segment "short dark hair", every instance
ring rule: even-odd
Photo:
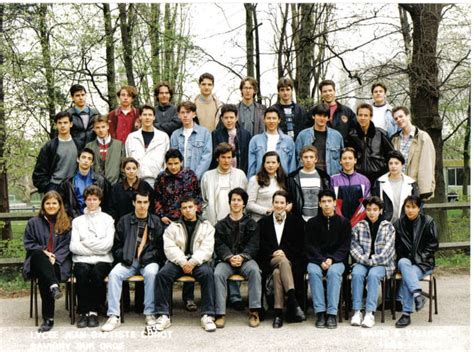
[[[81,155],[85,153],[91,154],[92,155],[92,159],[94,162],[95,158],[95,155],[93,150],[87,147],[84,147],[80,152],[78,155],[78,157],[79,159]]]
[[[143,197],[148,197],[148,200],[150,200],[150,192],[148,190],[140,188],[138,188],[134,193],[133,191],[132,201],[135,202],[137,197],[137,195],[139,195]]]
[[[366,208],[370,205],[374,204],[377,205],[381,211],[384,207],[383,201],[377,196],[370,196],[370,197],[364,200],[363,203],[364,207],[366,207]]]
[[[356,115],[357,115],[359,110],[362,109],[368,109],[370,112],[370,116],[373,116],[373,108],[371,104],[365,103],[361,103],[357,106],[356,111]]]
[[[63,111],[58,113],[57,113],[54,118],[54,122],[57,123],[58,120],[64,118],[64,117],[68,117],[70,123],[71,122],[73,121],[72,115],[67,111]]]
[[[280,88],[282,88],[289,87],[293,89],[294,88],[294,84],[293,82],[290,78],[286,77],[283,77],[279,79],[277,83],[277,89],[279,92]]]
[[[406,114],[404,115],[409,115],[410,113],[409,109],[407,107],[403,106],[397,106],[392,109],[392,113],[393,115],[396,111],[401,110]]]
[[[280,196],[284,197],[287,203],[291,202],[290,201],[289,193],[285,190],[276,190],[272,197],[272,202],[273,202],[276,196]]]
[[[194,103],[190,101],[183,101],[177,105],[177,112],[179,113],[182,108],[183,108],[188,111],[196,112],[196,107],[195,103]]]
[[[172,148],[168,150],[165,155],[165,162],[169,162],[167,161],[172,158],[178,158],[182,163],[183,159],[183,156],[181,152],[177,149]]]
[[[263,118],[265,118],[265,116],[269,113],[277,113],[279,119],[281,119],[280,113],[278,109],[276,107],[272,106],[271,106],[267,108],[266,108],[263,115]]]
[[[152,106],[148,104],[146,104],[142,105],[139,109],[139,111],[140,115],[142,115],[145,109],[146,110],[150,110],[154,113],[152,114],[155,115],[155,108]]]
[[[70,94],[71,98],[76,92],[83,91],[86,93],[87,93],[86,89],[83,85],[79,84],[75,84],[71,86],[69,92],[70,90]]]
[[[204,73],[200,76],[198,81],[200,85],[200,83],[205,79],[207,79],[211,80],[213,85],[214,85],[214,76],[210,73],[206,73],[208,72]]]
[[[321,115],[329,117],[330,115],[330,109],[328,105],[324,103],[321,103],[314,106],[310,109],[310,113],[313,118],[316,115]]]
[[[410,195],[406,197],[403,203],[403,204],[402,208],[404,209],[407,204],[410,203],[415,205],[419,208],[422,208],[422,200],[419,196],[415,195]]]
[[[388,152],[386,159],[387,165],[390,160],[390,159],[394,158],[399,160],[402,164],[403,166],[405,163],[405,159],[401,152],[397,150],[393,150],[393,151]]]
[[[241,196],[242,199],[244,203],[244,206],[246,206],[248,201],[248,197],[249,197],[247,193],[243,188],[239,187],[235,188],[230,191],[229,190],[228,196],[229,204],[231,203],[232,195],[235,194]]]
[[[139,163],[135,158],[131,157],[126,157],[122,159],[121,164],[121,168],[122,170],[125,169],[126,164],[130,163],[130,162],[135,164],[137,167],[137,168],[139,167]]]
[[[387,88],[386,87],[383,83],[379,82],[374,83],[371,87],[371,92],[372,94],[374,90],[376,87],[380,87],[384,90],[385,94],[387,92]]]
[[[324,80],[319,83],[318,88],[321,93],[323,86],[327,86],[328,85],[332,86],[335,91],[336,87],[336,86],[334,81],[330,80]]]
[[[99,186],[95,185],[91,185],[86,188],[85,189],[83,195],[85,200],[88,198],[86,197],[93,195],[98,197],[101,201],[103,197],[103,192],[101,188]]]
[[[199,203],[197,199],[191,196],[185,196],[179,200],[181,201],[179,201],[180,208],[183,203],[192,202],[194,203],[192,204],[198,205]]]
[[[233,104],[223,104],[221,108],[220,117],[222,118],[226,112],[233,112],[235,115],[236,116],[238,115],[238,111],[236,106]]]
[[[345,147],[341,149],[340,154],[340,159],[341,159],[343,154],[346,152],[351,152],[354,156],[355,159],[357,159],[357,154],[356,150],[352,147]]]
[[[214,159],[218,159],[220,155],[230,152],[232,152],[232,155],[234,158],[235,154],[235,150],[233,146],[228,143],[224,142],[220,142],[216,147],[214,151]]]
[[[325,198],[325,196],[333,198],[333,200],[336,200],[336,196],[334,191],[330,189],[322,189],[324,190],[320,190],[318,194],[318,201],[321,201],[324,196]]]
[[[122,90],[128,91],[126,92],[133,98],[131,99],[135,99],[138,94],[136,87],[125,85],[124,86],[120,86],[122,87],[117,91],[116,96],[119,97]]]
[[[157,99],[159,95],[159,91],[161,87],[165,87],[169,89],[168,90],[170,95],[170,101],[172,98],[174,93],[172,88],[170,84],[166,81],[160,81],[156,86],[154,90],[154,95]]]

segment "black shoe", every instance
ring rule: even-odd
[[[326,324],[326,328],[330,329],[334,329],[337,328],[337,324],[336,315],[334,315],[328,314],[327,317]]]
[[[234,310],[238,311],[242,311],[246,308],[245,307],[242,300],[238,300],[238,301],[231,302],[231,306]]]
[[[98,327],[99,325],[99,323],[98,316],[94,314],[90,314],[89,317],[87,326],[91,328]]]
[[[424,306],[426,302],[426,298],[422,295],[421,294],[417,296],[414,299],[415,304],[415,308],[417,312],[421,310]]]
[[[316,328],[325,328],[326,324],[326,319],[325,314],[324,312],[320,312],[316,314],[317,318],[315,324]]]
[[[273,328],[281,328],[283,325],[283,319],[280,317],[278,316],[274,318],[273,323]]]
[[[297,305],[296,305],[289,314],[288,317],[288,321],[291,323],[297,323],[302,322],[306,320],[306,317],[302,309]]]
[[[411,324],[411,320],[410,315],[408,315],[402,314],[398,321],[396,322],[395,327],[398,328],[404,328]]]
[[[59,288],[59,287],[54,286],[56,287],[51,288],[51,294],[53,298],[53,299],[58,300],[61,298],[62,298],[63,295]]]
[[[185,307],[187,311],[192,312],[197,311],[197,306],[194,300],[190,299],[185,302]]]
[[[50,331],[53,327],[54,325],[54,320],[50,319],[43,319],[43,323],[41,325],[38,330],[39,333],[46,332]]]
[[[395,311],[400,312],[402,312],[403,311],[402,306],[402,302],[397,300],[395,304]],[[385,304],[385,308],[386,310],[390,310],[392,307],[392,302],[391,300],[387,300]],[[382,309],[382,304],[379,304],[377,308],[377,311],[381,311]]]
[[[88,325],[89,317],[85,314],[80,314],[79,321],[78,319],[77,326],[79,328],[86,328]]]

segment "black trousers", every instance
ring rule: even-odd
[[[112,263],[99,262],[95,264],[79,263],[75,263],[73,271],[76,278],[76,290],[78,301],[78,314],[85,314],[91,311],[98,312],[100,305],[105,302],[106,292],[106,287],[104,280],[112,269]]]
[[[41,250],[34,250],[31,255],[31,272],[32,276],[37,278],[42,302],[42,313],[43,319],[53,319],[54,317],[55,301],[51,294],[50,286],[54,284],[59,284],[60,280],[60,266],[56,263],[52,265],[47,255]]]

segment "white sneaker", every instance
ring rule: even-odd
[[[146,315],[145,317],[146,325],[152,325],[156,324],[156,319],[154,315]]]
[[[102,331],[105,332],[109,332],[115,329],[121,325],[120,318],[116,316],[113,315],[109,317],[107,321],[101,328]]]
[[[156,321],[156,328],[158,331],[162,331],[171,326],[171,322],[169,317],[165,315],[161,315]]]
[[[360,310],[356,311],[355,311],[353,316],[351,320],[351,325],[354,326],[360,326],[362,321],[362,314]]]
[[[204,330],[208,332],[212,332],[216,330],[216,325],[215,325],[213,317],[209,316],[205,314],[201,318],[201,325]]]
[[[372,328],[375,324],[375,318],[373,313],[369,312],[368,311],[365,315],[364,319],[362,323],[362,327],[368,328]]]

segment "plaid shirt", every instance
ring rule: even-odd
[[[405,162],[402,168],[402,172],[406,174],[407,162],[408,164],[409,150],[411,145],[414,139],[416,129],[413,127],[407,139],[406,137],[406,140],[402,132],[400,134],[400,151],[404,158],[405,158]]]
[[[375,266],[380,265],[385,266],[387,279],[391,277],[395,271],[395,230],[393,226],[390,222],[385,220],[381,222],[377,234],[374,245],[375,253],[370,255],[371,241],[370,227],[366,220],[361,220],[352,230],[352,237],[350,253],[357,263],[370,266]]]

